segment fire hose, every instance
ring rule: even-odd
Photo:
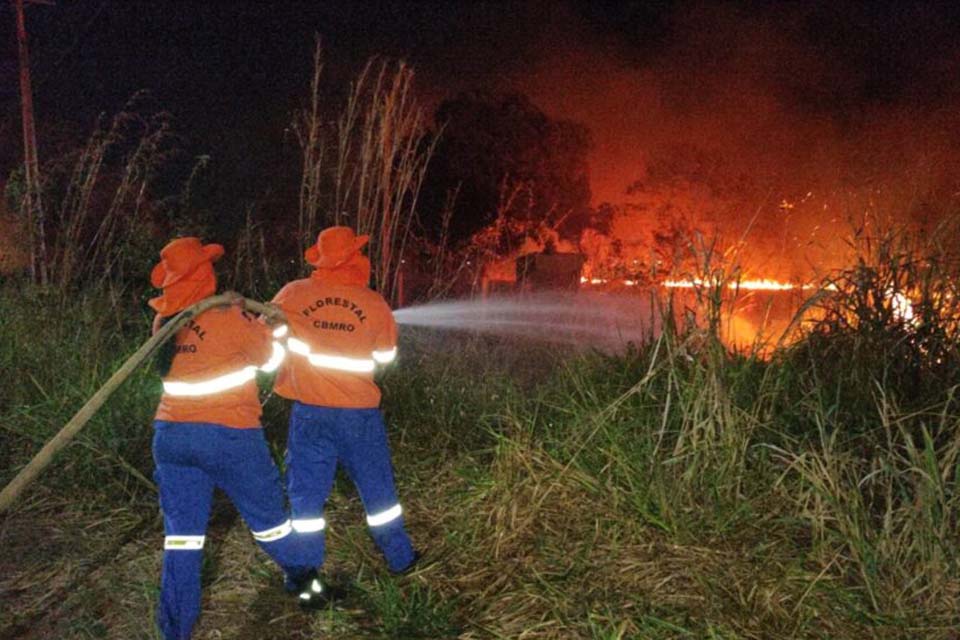
[[[182,311],[163,326],[132,355],[120,367],[87,401],[56,435],[49,440],[43,447],[0,492],[0,513],[9,509],[26,489],[52,461],[56,454],[72,440],[120,385],[142,364],[146,361],[188,321],[213,307],[241,303],[249,311],[260,314],[269,319],[282,319],[282,314],[275,307],[231,293],[225,293],[206,298]]]

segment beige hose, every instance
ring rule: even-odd
[[[112,394],[141,364],[152,356],[160,346],[176,334],[179,328],[192,318],[215,306],[226,305],[241,301],[246,309],[273,318],[280,315],[276,308],[232,293],[226,293],[207,298],[184,310],[167,323],[139,348],[81,408],[70,420],[33,458],[0,493],[0,512],[7,510],[19,497],[23,491],[50,463],[58,452],[69,443]]]

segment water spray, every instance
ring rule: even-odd
[[[559,294],[543,293],[430,303],[398,310],[393,314],[398,324],[409,326],[476,332],[613,349],[624,346],[629,342],[640,343],[658,334],[660,329],[660,318],[652,306],[636,295],[621,296],[580,292],[576,294]]]

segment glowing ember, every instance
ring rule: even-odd
[[[919,321],[915,316],[913,305],[910,299],[902,293],[898,292],[890,294],[891,307],[895,317],[902,321],[915,326],[919,326]]]

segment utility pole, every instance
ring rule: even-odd
[[[35,129],[34,125],[32,93],[24,11],[24,0],[13,0],[16,15],[20,76],[20,86],[22,114],[25,174],[25,197],[22,204],[26,211],[31,242],[31,274],[34,281],[44,285],[48,282],[43,208],[40,196],[40,181]],[[52,5],[51,0],[27,0],[31,2]]]

